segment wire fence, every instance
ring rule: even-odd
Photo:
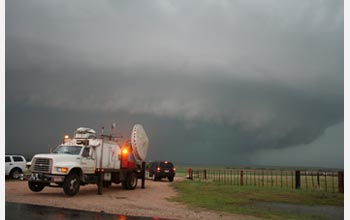
[[[337,193],[335,192],[344,193],[344,172],[342,171],[337,172],[333,171],[318,171],[296,170],[267,170],[259,169],[261,170],[253,169],[202,169],[198,170],[188,169],[188,175],[189,179],[200,181],[207,181],[221,184],[234,185],[247,186],[270,187],[311,190],[330,192]]]

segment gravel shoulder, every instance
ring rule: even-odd
[[[114,184],[109,188],[103,188],[103,195],[97,195],[97,185],[90,185],[82,186],[78,195],[71,197],[64,195],[62,188],[57,188],[47,187],[41,192],[37,193],[30,191],[27,185],[27,181],[6,181],[5,186],[5,202],[11,202],[42,205],[65,208],[101,212],[124,215],[141,216],[155,217],[175,219],[226,219],[249,220],[247,219],[258,220],[254,217],[241,215],[236,215],[190,207],[180,203],[169,201],[169,198],[176,196],[176,193],[169,182],[164,180],[155,182],[150,180],[146,180],[145,189],[140,189],[140,181],[136,190],[123,190],[120,184]],[[182,181],[185,179],[177,177],[174,181]]]

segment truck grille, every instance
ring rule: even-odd
[[[52,159],[42,158],[35,158],[33,162],[32,161],[31,170],[34,172],[50,173],[52,164]]]

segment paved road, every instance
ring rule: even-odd
[[[86,211],[74,210],[63,208],[59,208],[37,205],[24,204],[7,202],[5,204],[5,219],[8,220],[31,219],[36,220],[48,220],[46,219],[53,220],[166,220],[166,219],[147,217],[127,216],[123,215],[111,214],[95,212]]]

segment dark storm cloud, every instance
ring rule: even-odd
[[[146,2],[82,1],[67,2],[55,1],[11,1],[6,4],[6,96],[7,112],[11,112],[20,105],[23,109],[35,107],[60,112],[80,112],[91,115],[88,121],[100,127],[100,115],[119,121],[118,116],[130,119],[136,118],[140,121],[147,121],[148,127],[161,128],[160,135],[154,135],[152,139],[156,146],[166,146],[162,155],[171,152],[174,158],[189,160],[201,149],[204,153],[200,163],[210,158],[212,152],[220,152],[227,161],[240,158],[235,153],[243,154],[257,150],[272,148],[284,148],[312,142],[329,127],[343,121],[343,1],[150,1]],[[17,120],[14,114],[7,113],[7,124],[16,124]],[[177,154],[179,146],[189,152],[185,157]]]

